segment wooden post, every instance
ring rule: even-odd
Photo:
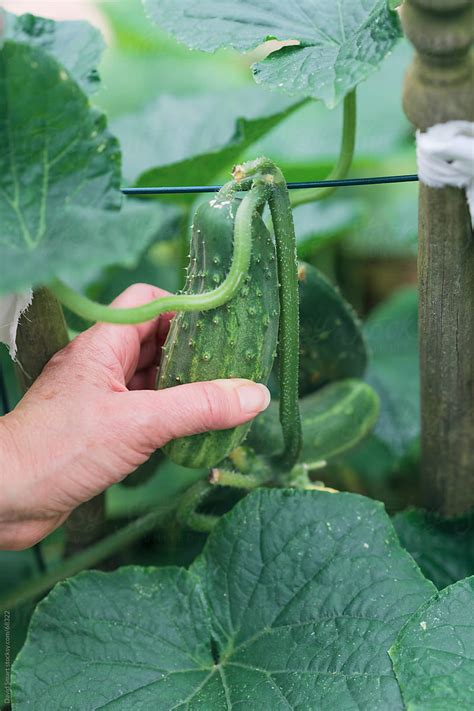
[[[419,208],[419,255],[421,398],[421,429],[422,469],[421,504],[446,516],[461,515],[474,507],[474,240],[465,192],[456,188],[432,189],[420,183]],[[474,24],[472,0],[406,0],[401,13],[405,33],[416,48],[416,54],[405,80],[404,109],[411,122],[422,131],[435,124],[457,119],[472,121],[474,117],[474,66],[472,52]]]

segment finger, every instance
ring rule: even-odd
[[[124,383],[128,382],[137,368],[139,361],[142,343],[157,337],[158,332],[162,338],[163,332],[167,330],[170,318],[167,313],[157,318],[144,323],[133,325],[120,325],[104,323],[97,324],[87,331],[87,339],[99,345],[101,353],[101,360]],[[145,304],[168,294],[169,293],[150,284],[135,284],[127,289],[112,302],[112,306],[119,308],[129,308]]]
[[[134,424],[143,439],[143,444],[154,450],[172,439],[201,432],[231,428],[247,422],[267,407],[270,401],[270,393],[264,385],[241,379],[229,379],[187,384],[157,391],[146,390],[117,395],[122,399],[125,418],[133,412]]]

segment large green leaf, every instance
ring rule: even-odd
[[[330,459],[352,448],[368,435],[376,422],[379,411],[379,400],[373,389],[364,382],[354,379],[346,379],[330,384],[311,394],[306,396],[299,401],[302,425],[303,445],[299,459],[301,463],[312,464]],[[269,455],[277,455],[283,451],[284,445],[279,413],[279,401],[273,401],[267,410],[255,419],[246,442],[259,454]]]
[[[469,711],[473,708],[474,690],[474,577],[470,577],[448,587],[424,604],[408,621],[399,634],[390,654],[406,707],[411,711]]]
[[[456,520],[443,520],[433,514],[419,510],[411,510],[397,514],[392,521],[402,544],[414,558],[427,578],[433,581],[439,589],[443,588],[457,581],[474,574],[474,517]]]
[[[413,130],[404,114],[400,99],[404,76],[412,59],[413,49],[406,40],[401,40],[376,73],[371,75],[357,90],[357,136],[354,174],[380,175],[401,172],[416,172],[416,163],[413,150]],[[283,126],[277,127],[270,136],[262,140],[256,147],[257,154],[270,155],[280,165],[297,165],[299,173],[303,165],[308,173],[303,173],[304,177],[294,176],[294,180],[318,180],[313,164],[325,160],[331,162],[337,158],[339,152],[342,127],[342,106],[330,111],[320,102],[309,102],[302,110],[288,119]],[[355,197],[364,196],[371,207],[371,211],[378,210],[378,195],[383,194],[382,206],[387,197],[382,186],[363,188],[348,188],[345,192]],[[403,149],[403,163],[395,165],[393,159],[398,156]],[[370,159],[370,164],[363,165]]]
[[[137,186],[206,184],[227,167],[232,167],[244,150],[271,130],[298,108],[302,103],[273,95],[269,92],[259,92],[255,86],[243,90],[220,92],[193,97],[180,97],[163,96],[144,110],[140,115],[123,117],[114,122],[114,131],[120,138],[125,157],[124,172],[129,178],[135,178],[141,173],[137,181]]]
[[[131,264],[151,242],[160,238],[161,232],[167,233],[166,223],[170,214],[165,205],[161,209],[126,203],[124,209],[119,213],[77,207],[69,209],[58,215],[50,226],[40,245],[33,250],[0,245],[0,260],[6,269],[0,276],[0,293],[21,289],[31,285],[47,284],[57,276],[74,282],[95,273],[96,268],[113,264]]]
[[[130,260],[137,256],[156,234],[166,213],[164,208],[127,205],[127,210],[119,216],[116,210],[120,205],[120,153],[116,139],[107,131],[105,117],[90,107],[86,96],[57,61],[41,49],[7,40],[0,53],[0,258],[2,266],[0,293],[48,282],[57,275],[78,276],[98,267]]]
[[[418,303],[416,290],[409,288],[398,292],[376,309],[369,317],[364,328],[365,334],[372,356],[366,379],[381,397],[381,413],[373,435],[385,444],[398,461],[404,457],[420,432],[419,395],[418,328]]]
[[[58,708],[73,703],[77,710],[109,705],[117,709],[228,709],[232,708],[279,709],[341,708],[401,711],[403,705],[387,652],[404,622],[435,591],[433,585],[424,579],[412,559],[401,548],[381,504],[353,495],[290,490],[265,490],[249,495],[224,517],[210,537],[204,551],[189,570],[127,567],[110,574],[89,571],[58,585],[38,607],[31,623],[28,640],[13,668],[14,703],[35,709]]]
[[[10,39],[36,47],[40,48],[52,55],[62,64],[71,76],[88,94],[97,90],[99,86],[99,77],[96,69],[105,46],[101,33],[89,23],[81,21],[70,21],[58,22],[29,14],[18,16],[5,12],[6,23],[5,39]]]
[[[398,17],[389,9],[386,0],[355,0],[350,3],[336,2],[328,3],[323,0],[295,0],[283,3],[278,0],[234,0],[230,2],[218,2],[214,0],[183,0],[179,4],[172,0],[144,0],[148,12],[157,23],[191,48],[212,52],[221,47],[232,47],[241,51],[252,49],[266,40],[297,41],[299,46],[284,47],[253,67],[256,80],[282,89],[291,94],[303,95],[322,100],[330,107],[336,105],[349,91],[375,71],[400,36]]]

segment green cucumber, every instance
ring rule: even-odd
[[[367,364],[367,349],[360,323],[352,307],[343,298],[335,287],[315,267],[301,262],[299,267],[300,327],[300,358],[299,387],[300,397],[315,391],[327,383],[349,378],[361,378],[364,374]]]
[[[173,318],[164,348],[157,383],[157,389],[167,388],[186,383],[225,378],[244,378],[263,383],[268,381],[276,353],[279,322],[279,295],[275,244],[259,213],[255,212],[252,224],[252,256],[248,274],[235,296],[225,305],[212,310],[199,312],[180,312]],[[223,281],[231,266],[233,249],[234,218],[242,198],[237,195],[219,194],[210,201],[200,206],[196,211],[192,232],[190,259],[184,293],[201,294],[217,287]],[[199,434],[174,440],[163,448],[168,457],[178,464],[193,468],[212,467],[219,463],[245,438],[251,423],[247,423],[236,428]]]
[[[376,421],[379,413],[379,398],[372,388],[361,380],[349,379],[327,385],[318,391],[300,400],[300,409],[302,422],[303,446],[299,459],[301,463],[311,464],[323,460],[327,460],[353,447],[370,432]],[[262,413],[254,420],[247,442],[257,454],[272,456],[278,455],[283,449],[283,438],[279,419],[278,402],[274,401],[266,411]]]

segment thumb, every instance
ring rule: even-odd
[[[215,430],[232,428],[248,421],[267,408],[270,402],[270,394],[266,386],[243,379],[229,379],[192,383],[156,391],[145,390],[126,393],[128,417],[132,411],[134,418],[141,429],[141,435],[146,437],[153,448],[163,447],[170,440],[189,435]]]

